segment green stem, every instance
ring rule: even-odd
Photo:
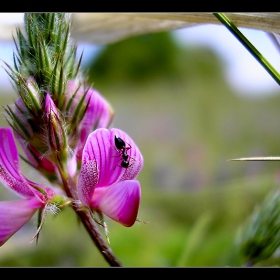
[[[110,247],[106,243],[100,233],[98,229],[90,215],[89,211],[82,211],[77,204],[73,203],[72,207],[82,222],[85,228],[98,249],[104,258],[108,263],[111,267],[122,267],[121,263],[114,254]],[[71,181],[64,169],[61,160],[57,156],[57,163],[58,169],[60,174],[64,189],[68,197],[74,201],[78,201],[77,193],[75,189],[75,183]],[[105,232],[106,236],[108,240],[107,231]]]
[[[241,43],[256,59],[266,70],[279,85],[280,85],[280,76],[279,74],[273,67],[262,55],[250,42],[238,29],[228,18],[225,14],[221,13],[213,13],[214,16],[232,33]]]

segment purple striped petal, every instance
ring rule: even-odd
[[[19,196],[25,198],[29,198],[35,196],[43,202],[50,198],[54,196],[54,192],[49,191],[47,188],[39,184],[32,182],[22,175],[19,164],[19,158],[18,151],[16,145],[11,128],[7,127],[8,128],[0,128],[0,182],[6,187],[15,193]],[[44,197],[42,193],[31,186],[40,187],[46,191],[47,197]]]
[[[25,142],[18,134],[14,135],[16,136],[17,140],[22,148],[29,162],[35,167],[39,169],[44,170],[51,174],[51,173],[56,174],[56,168],[54,164],[48,159],[40,154],[35,148],[34,146],[29,143],[25,143]]]
[[[97,91],[93,89],[90,89],[87,94],[88,95],[90,99],[88,108],[84,117],[81,125],[82,125],[84,133],[88,135],[93,129],[104,127],[108,127],[111,122],[112,118],[114,114],[113,110],[111,106],[105,98]]]
[[[98,204],[94,206],[96,207],[107,216],[116,221],[127,227],[132,226],[135,222],[137,217],[141,196],[141,190],[139,181],[135,180],[128,180],[117,183],[113,185],[109,188],[100,196],[95,198],[95,192],[93,198]]]
[[[119,129],[113,128],[110,130],[111,136],[111,146],[115,146],[115,135],[119,137],[125,142],[126,146],[127,147],[131,147],[127,152],[127,153],[129,157],[129,167],[127,168],[121,168],[120,166],[122,159],[121,160],[120,155],[114,148],[115,152],[115,156],[117,157],[117,167],[122,169],[123,173],[120,179],[121,181],[126,180],[132,180],[136,178],[142,169],[143,167],[144,162],[143,157],[139,149],[132,139],[124,132]]]
[[[94,130],[98,128],[107,128],[111,122],[113,117],[114,113],[112,108],[105,98],[101,94],[95,90],[89,89],[87,93],[86,100],[89,104],[85,114],[82,121],[79,126],[79,139],[76,145],[76,155],[79,160],[82,156],[82,151],[84,147],[86,141],[90,133]]]
[[[40,208],[44,205],[35,198],[14,201],[10,201],[0,202],[0,247],[13,235],[27,223],[31,218],[39,207]]]
[[[34,194],[30,187],[26,182],[24,176],[21,174],[19,164],[19,157],[18,152],[12,132],[13,131],[9,128],[0,128],[0,181],[3,185],[11,190],[21,197],[30,197],[34,196]]]
[[[92,200],[91,199],[93,192],[96,187],[108,187],[120,181],[127,180],[132,180],[136,178],[143,166],[143,158],[138,148],[132,139],[124,132],[116,128],[109,130],[105,128],[100,128],[90,134],[87,140],[83,151],[81,171],[80,173],[78,185],[78,190],[81,201],[86,205],[90,204]],[[130,163],[128,168],[121,167],[121,162],[123,161],[121,153],[115,146],[115,135],[125,141],[126,147],[131,147],[127,151]]]

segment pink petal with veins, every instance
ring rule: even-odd
[[[13,235],[27,223],[35,213],[37,209],[42,207],[43,205],[35,196],[34,198],[14,201],[8,201],[0,202],[0,247]]]
[[[4,186],[12,191],[21,197],[26,198],[35,196],[43,202],[45,202],[47,198],[43,196],[43,194],[31,186],[39,187],[46,190],[44,186],[33,182],[24,177],[20,171],[18,150],[17,149],[11,128],[7,127],[8,128],[0,128],[0,181]],[[51,196],[55,195],[53,193]]]
[[[87,93],[86,100],[89,104],[85,114],[79,126],[79,139],[76,146],[76,154],[78,159],[81,159],[82,155],[82,151],[84,147],[86,141],[90,133],[94,130],[98,128],[107,128],[111,122],[114,114],[113,110],[107,100],[97,91],[90,88]]]
[[[41,168],[45,170],[50,173],[56,173],[56,168],[54,164],[48,159],[40,154],[30,143],[25,143],[23,139],[17,134],[16,133],[16,137],[26,156],[28,160],[34,167]]]
[[[82,165],[79,177],[78,187],[78,191],[80,199],[85,205],[89,206],[92,200],[91,197],[96,187],[108,187],[120,181],[135,179],[143,167],[143,158],[138,148],[132,139],[124,132],[116,128],[109,130],[105,128],[100,128],[90,134],[86,142],[83,152]],[[130,148],[126,150],[130,162],[128,168],[121,167],[121,163],[123,160],[121,152],[115,147],[115,135],[125,141],[125,145]]]
[[[0,181],[3,185],[11,190],[21,197],[31,197],[35,195],[26,182],[24,177],[20,171],[18,150],[17,149],[11,128],[0,128]]]
[[[141,190],[139,181],[135,180],[126,180],[113,185],[104,192],[101,197],[96,199],[97,202],[99,198],[100,200],[96,206],[99,210],[112,219],[118,222],[127,227],[132,226],[135,222],[137,217],[141,196]],[[94,195],[93,200],[94,202]]]

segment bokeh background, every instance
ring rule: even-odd
[[[259,90],[257,94],[245,94],[229,83],[224,59],[212,47],[201,45],[179,44],[173,31],[132,37],[103,47],[83,63],[83,69],[96,89],[110,102],[115,111],[115,117],[111,127],[117,127],[127,132],[139,146],[145,161],[144,167],[138,178],[141,184],[143,194],[138,217],[147,224],[137,222],[132,228],[126,228],[108,219],[110,247],[125,267],[238,267],[244,264],[236,240],[239,231],[256,206],[260,204],[268,193],[278,188],[280,181],[280,162],[232,162],[228,160],[233,158],[255,156],[278,156],[280,152],[279,144],[280,134],[280,90]],[[63,210],[58,216],[48,216],[40,236],[38,244],[29,242],[35,232],[36,216],[0,248],[0,266],[25,267],[35,266],[70,267],[109,267],[78,221],[71,208]],[[1,105],[10,104],[16,99],[16,92],[11,88],[0,89]],[[280,260],[278,252],[272,257],[256,266],[279,266]],[[36,172],[22,163],[23,174],[32,180],[41,180]],[[16,198],[2,187],[0,191],[1,200]],[[0,126],[8,126],[3,116],[0,120]]]

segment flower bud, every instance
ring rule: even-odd
[[[238,237],[238,242],[242,256],[245,258],[248,263],[254,264],[262,260],[264,260],[270,257],[280,245],[280,191],[269,194],[260,206],[254,210],[253,214],[250,219],[244,226]]]
[[[43,156],[36,150],[34,146],[33,146],[29,143],[25,143],[21,137],[17,134],[15,135],[17,139],[23,150],[24,151],[27,158],[27,159],[24,160],[30,164],[44,175],[50,182],[54,182],[59,180],[57,174],[57,170],[55,164],[48,159],[47,155]]]
[[[25,83],[19,75],[18,81],[19,93],[20,96],[15,103],[13,108],[7,106],[6,112],[9,116],[9,121],[12,126],[19,135],[24,139],[28,141],[32,138],[38,129],[38,116],[42,115],[42,111],[41,104],[42,94],[33,78],[34,77],[29,77]]]
[[[66,133],[63,126],[63,121],[50,95],[48,94],[47,93],[45,100],[45,109],[46,113],[48,137],[49,145],[50,149],[55,152],[60,152],[62,156],[67,156],[67,140]]]
[[[69,122],[70,129],[69,130],[73,132],[70,136],[69,143],[70,147],[75,150],[75,155],[80,162],[82,155],[82,151],[85,144],[87,138],[91,132],[98,128],[108,128],[114,116],[114,112],[109,102],[97,91],[92,88],[85,88],[85,86],[78,83],[77,80],[69,80],[66,87],[66,99],[64,111],[66,118],[67,122]]]

